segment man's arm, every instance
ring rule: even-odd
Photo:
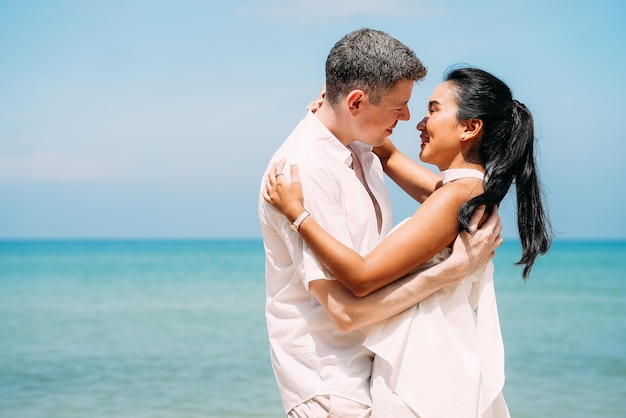
[[[487,262],[495,255],[495,249],[502,244],[500,219],[495,209],[478,231],[477,227],[483,214],[483,210],[476,210],[469,228],[475,234],[461,233],[455,240],[451,256],[443,262],[417,273],[410,274],[363,297],[357,297],[337,280],[317,280],[310,283],[310,288],[331,318],[342,331],[347,332],[387,319],[417,304],[437,291],[462,279]]]

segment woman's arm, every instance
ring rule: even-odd
[[[494,251],[503,242],[500,236],[501,226],[497,218],[493,217],[478,230],[478,225],[483,213],[478,209],[472,219],[470,227],[472,231],[477,231],[472,235],[462,232],[454,242],[452,255],[441,263],[426,269],[405,276],[364,297],[358,297],[336,280],[315,280],[310,283],[310,288],[335,324],[345,333],[389,318],[417,304],[440,289],[465,277],[478,267],[483,265],[495,255]]]
[[[441,177],[437,174],[431,171],[414,161],[398,150],[388,137],[381,146],[373,148],[373,152],[380,158],[385,173],[408,194],[416,200],[421,203],[433,193],[437,188],[441,186]]]
[[[332,275],[357,296],[364,296],[390,283],[414,270],[452,242],[458,233],[458,212],[461,205],[471,197],[468,186],[470,182],[458,181],[436,191],[407,222],[391,234],[372,251],[364,257],[335,239],[322,228],[309,216],[300,225],[299,233],[313,251],[321,263],[330,271]],[[303,212],[302,193],[297,166],[291,166],[291,183],[280,174],[284,163],[279,163],[269,175],[264,195],[267,201],[287,216],[291,222]]]

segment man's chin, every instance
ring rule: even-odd
[[[379,147],[383,145],[387,136],[377,141],[373,146],[375,147]]]

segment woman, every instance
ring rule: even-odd
[[[422,203],[413,216],[401,224],[370,253],[363,257],[337,241],[322,229],[310,216],[302,218],[305,209],[296,166],[291,166],[293,184],[281,177],[282,164],[278,164],[268,178],[266,200],[292,221],[298,218],[301,223],[298,231],[325,267],[340,281],[357,278],[365,283],[374,283],[384,277],[398,277],[410,269],[438,262],[449,255],[449,246],[461,229],[465,229],[474,210],[481,205],[493,207],[499,204],[514,181],[517,189],[517,218],[522,247],[523,278],[527,277],[536,258],[548,251],[551,239],[549,221],[542,202],[534,155],[534,132],[532,115],[524,105],[513,99],[509,87],[493,75],[477,68],[462,68],[451,71],[434,91],[429,101],[427,115],[417,126],[422,141],[420,160],[438,166],[443,184],[431,193],[431,176],[425,180],[421,176],[423,169],[400,153],[389,141],[377,151],[387,173],[410,194]],[[434,294],[412,309],[370,328],[365,343],[375,354],[371,388],[374,416],[415,417],[509,417],[502,393],[504,378],[504,357],[493,284],[493,267],[490,263],[465,279]]]

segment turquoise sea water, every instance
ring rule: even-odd
[[[0,241],[0,418],[198,417],[284,417],[269,361],[264,315],[263,249],[261,241],[129,241]],[[538,262],[529,281],[523,284],[519,269],[511,265],[519,254],[516,243],[505,243],[496,256],[496,285],[507,358],[506,397],[513,417],[588,418],[623,417],[626,409],[626,242],[556,242],[548,256]]]

